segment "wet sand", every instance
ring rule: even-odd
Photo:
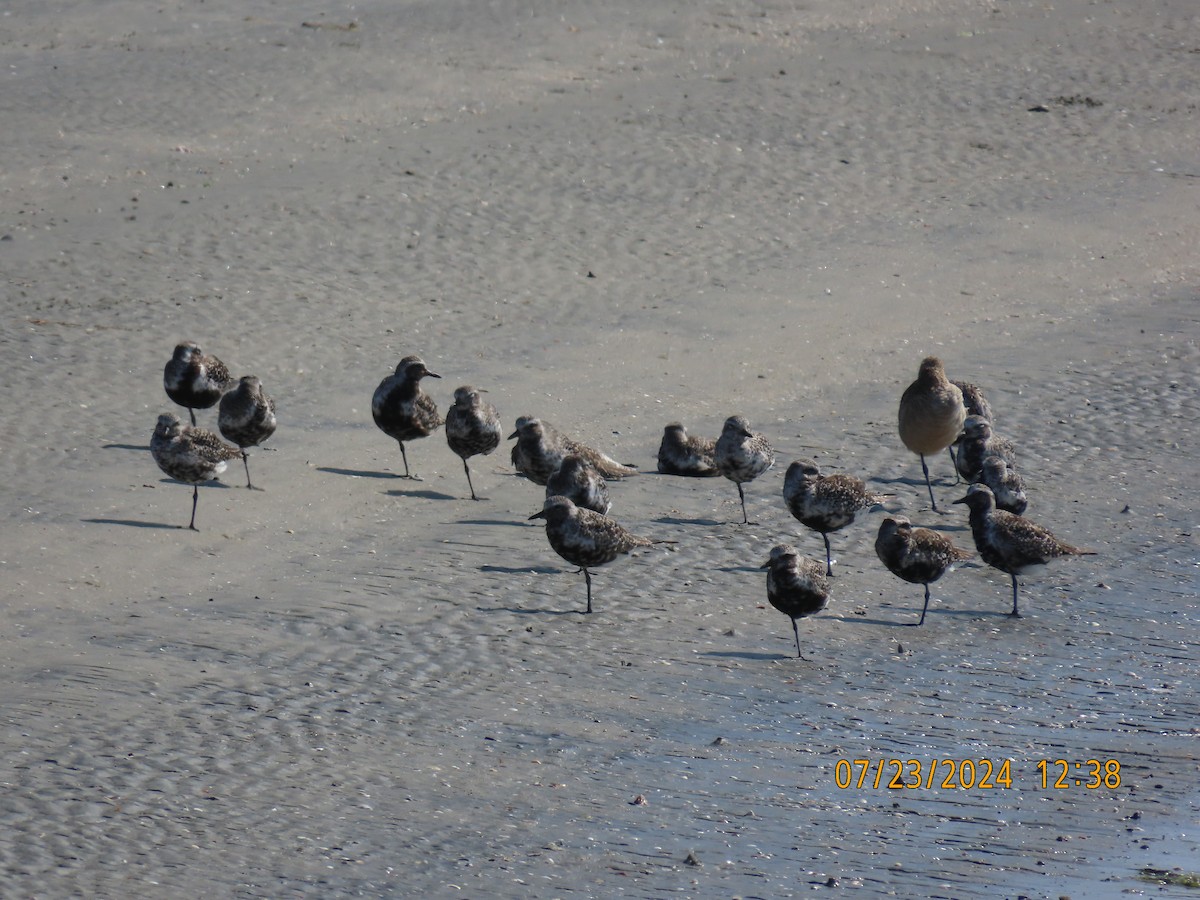
[[[265,2],[8,8],[0,41],[6,79],[0,234],[6,293],[0,649],[4,696],[0,893],[15,896],[787,896],[834,883],[866,893],[929,897],[1186,895],[1136,880],[1142,866],[1196,868],[1200,642],[1195,508],[1200,372],[1195,236],[1200,138],[1194,4],[867,2],[796,5],[392,4],[285,8]],[[782,506],[783,471],[800,455],[897,495],[887,507],[972,545],[946,456],[931,461],[941,514],[930,511],[919,464],[895,432],[898,397],[927,353],[986,391],[1030,487],[1029,517],[1099,555],[1058,562],[1022,582],[1022,619],[1011,620],[1009,578],[975,562],[942,579],[920,630],[921,589],[892,577],[873,556],[879,509],[836,535],[833,602],[800,628],[809,662],[795,660],[790,622],[767,604],[762,562],[781,539],[818,559],[824,546]],[[636,532],[673,541],[595,570],[595,614],[584,617],[584,579],[550,550],[539,522],[542,489],[512,474],[507,448],[471,462],[478,503],[442,433],[405,445],[418,481],[403,480],[399,449],[370,420],[370,392],[410,352],[444,377],[425,386],[445,409],[459,383],[484,387],[506,423],[533,414],[645,473],[612,486],[613,516]],[[280,430],[250,462],[261,491],[245,491],[240,464],[200,492],[196,534],[186,531],[191,489],[159,473],[148,451],[171,347],[190,338],[277,399]],[[780,462],[745,489],[753,526],[743,526],[733,483],[657,476],[653,459],[667,421],[711,437],[736,412],[770,437]],[[852,760],[888,760],[1009,762],[1012,788],[837,786]],[[1120,787],[1049,787],[1040,785],[1039,760],[1120,762]]]

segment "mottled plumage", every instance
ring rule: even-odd
[[[983,460],[979,482],[990,488],[994,494],[996,506],[1000,509],[1018,515],[1023,515],[1028,506],[1024,482],[1020,474],[1006,463],[1004,459],[998,456],[988,456]]]
[[[924,605],[917,626],[923,625],[930,598],[929,584],[937,581],[954,568],[955,563],[971,558],[972,554],[958,547],[948,538],[936,531],[926,528],[914,527],[909,519],[903,516],[889,516],[881,523],[875,543],[876,554],[882,563],[895,575],[907,582],[924,585]]]
[[[546,520],[546,535],[551,546],[563,559],[583,570],[587,589],[587,613],[592,613],[591,582],[589,568],[609,563],[621,554],[627,554],[635,548],[670,542],[653,540],[634,535],[614,520],[592,510],[580,508],[566,497],[554,496],[546,498],[543,509],[528,518],[532,519],[541,518]]]
[[[226,365],[214,356],[204,354],[199,345],[193,342],[185,342],[176,346],[172,358],[164,366],[164,387],[169,399],[188,409],[192,426],[196,424],[195,409],[206,409],[216,405],[225,392],[233,387],[234,382]]]
[[[989,403],[980,387],[971,383],[955,380],[951,380],[952,384],[960,389],[962,393],[964,407],[968,416],[975,415],[981,416],[991,422],[993,421],[993,414]]]
[[[445,419],[445,433],[449,447],[462,458],[472,500],[478,500],[473,488],[468,462],[469,457],[476,455],[487,455],[493,452],[499,444],[502,436],[501,421],[495,408],[480,397],[481,391],[469,385],[464,385],[456,389],[454,395],[454,405],[448,409]]]
[[[241,455],[241,449],[224,444],[216,434],[205,430],[183,425],[174,413],[159,415],[150,444],[151,453],[159,468],[170,477],[193,485],[193,506],[189,528],[194,531],[199,483],[212,479],[225,470],[228,461]]]
[[[798,658],[804,659],[801,651],[798,630],[798,619],[817,613],[826,607],[829,599],[829,587],[827,578],[819,562],[800,556],[794,547],[781,543],[772,548],[769,559],[760,567],[768,570],[766,582],[769,601],[773,607],[791,618],[795,637]]]
[[[421,389],[420,382],[423,377],[441,377],[427,369],[419,356],[407,356],[398,363],[394,374],[383,379],[374,393],[372,403],[373,418],[379,428],[399,443],[405,467],[405,478],[413,477],[408,466],[404,442],[428,436],[444,423],[432,398]]]
[[[832,577],[831,550],[828,534],[852,523],[858,512],[886,502],[892,495],[870,491],[862,480],[850,475],[842,474],[821,475],[816,463],[808,458],[792,462],[785,475],[783,494],[788,509],[803,525],[820,533],[824,540],[827,560],[826,575]]]
[[[999,456],[1010,465],[1015,463],[1015,448],[1010,441],[996,434],[990,422],[982,416],[970,415],[964,421],[963,434],[960,440],[957,461],[957,468],[963,479],[971,483],[981,480],[982,464],[985,457],[992,455]]]
[[[903,392],[898,409],[898,426],[901,439],[909,450],[919,455],[933,510],[937,510],[925,457],[949,448],[959,437],[966,415],[961,389],[947,379],[942,363],[938,358],[930,356],[922,361],[917,379]]]
[[[237,386],[222,397],[219,406],[218,425],[222,435],[227,439],[237,444],[241,449],[247,480],[247,488],[252,488],[248,465],[247,447],[259,445],[273,435],[277,426],[274,400],[263,391],[260,379],[252,374],[241,378]]]
[[[752,432],[748,421],[743,416],[731,416],[725,421],[722,432],[715,445],[714,462],[719,472],[737,485],[743,513],[743,524],[749,524],[742,484],[753,480],[771,468],[775,461],[775,454],[769,443],[762,434]]]
[[[546,497],[559,496],[567,497],[579,507],[590,509],[606,516],[611,508],[608,488],[604,478],[592,464],[583,458],[574,454],[568,454],[558,469],[548,478],[546,486]]]
[[[969,509],[969,519],[975,545],[982,559],[991,566],[1009,574],[1012,581],[1013,595],[1012,617],[1019,617],[1017,576],[1033,566],[1046,564],[1053,559],[1066,556],[1094,555],[1095,551],[1078,548],[1058,539],[1047,529],[1025,518],[996,508],[994,495],[986,485],[976,484],[970,487],[966,495],[953,503],[965,503]]]
[[[517,438],[518,443],[512,448],[512,460],[514,468],[536,484],[545,485],[550,477],[560,466],[567,455],[576,455],[590,463],[605,479],[617,479],[638,474],[636,469],[617,462],[605,454],[572,439],[561,433],[548,422],[529,416],[522,416],[516,420],[516,429],[509,439]]]
[[[682,424],[672,423],[665,426],[663,436],[658,453],[658,471],[663,474],[699,477],[712,477],[720,474],[714,462],[716,440],[695,436],[689,436]]]

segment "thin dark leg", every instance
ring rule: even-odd
[[[1013,589],[1013,608],[1010,614],[1010,617],[1019,618],[1020,614],[1018,608],[1018,584],[1016,575],[1010,573]]]
[[[587,606],[586,613],[591,615],[592,611],[591,578],[587,568],[583,566],[582,570],[585,576],[585,580],[587,589]]]
[[[248,455],[243,447],[242,454],[247,480],[247,489],[253,489],[248,468]]]
[[[188,527],[192,530],[197,531],[194,524],[195,517],[198,499],[198,484],[194,484],[193,495],[193,506],[191,520]]]
[[[827,560],[827,576],[833,577],[831,558],[831,552],[829,539],[827,533],[822,533],[825,545]]]
[[[952,463],[952,468],[955,475],[955,480],[954,485],[959,485],[962,481],[958,467],[957,460],[955,456],[953,444],[947,447]]]
[[[797,650],[797,657],[800,659],[806,659],[802,654],[800,647],[800,644],[798,630],[798,620],[794,617],[792,621]]]
[[[194,428],[197,425],[194,409],[188,406],[190,416],[191,424]]]
[[[929,471],[923,454],[919,454],[923,471],[930,497],[932,510],[936,512],[938,510],[932,489],[932,485],[930,479]]]
[[[928,584],[924,584],[925,591],[924,600],[924,604],[920,618],[916,626],[918,627],[922,625],[925,618],[930,598],[930,592]]]
[[[401,477],[407,478],[411,477],[407,461],[406,452],[402,441],[398,441],[401,451],[405,467],[405,474]]]
[[[464,458],[463,463],[470,490],[472,500],[479,500],[474,491],[469,468],[466,458]]]
[[[735,482],[736,483],[743,512],[743,524],[749,524],[748,517],[745,505],[744,492],[741,483]]]

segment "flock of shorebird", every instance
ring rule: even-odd
[[[1012,443],[994,433],[991,408],[978,386],[949,380],[939,359],[928,356],[899,401],[898,426],[902,443],[920,458],[932,509],[938,511],[926,458],[948,450],[958,476],[970,483],[965,496],[953,502],[967,504],[973,543],[985,563],[1011,576],[1014,617],[1018,617],[1018,574],[1059,557],[1094,553],[1057,539],[1051,532],[1021,515],[1028,506]],[[260,445],[276,431],[275,404],[252,374],[235,382],[221,361],[188,341],[177,346],[163,373],[168,397],[190,411],[190,427],[172,413],[160,415],[150,445],[155,461],[167,475],[194,486],[190,527],[194,531],[199,484],[220,475],[229,460],[241,456],[251,488],[246,448]],[[635,535],[607,515],[611,507],[607,481],[637,474],[637,470],[564,435],[544,420],[524,415],[517,419],[511,458],[515,471],[546,489],[543,508],[528,518],[543,519],[551,548],[585,575],[588,614],[592,611],[591,569],[640,547],[675,543]],[[858,512],[886,503],[893,495],[870,491],[861,479],[845,474],[823,474],[811,459],[792,461],[784,477],[783,497],[790,514],[825,540],[825,563],[807,559],[788,543],[775,546],[764,564],[769,604],[792,619],[798,657],[803,658],[797,621],[827,607],[833,564],[829,535],[853,523]],[[378,386],[372,398],[372,416],[380,429],[399,443],[407,478],[412,476],[404,443],[428,436],[444,425],[449,446],[462,460],[472,500],[477,500],[468,459],[495,451],[503,435],[498,411],[472,385],[459,386],[444,419],[420,382],[427,377],[440,378],[417,356],[406,356]],[[689,435],[680,423],[667,424],[657,456],[660,474],[697,477],[723,476],[737,485],[745,525],[749,523],[743,487],[775,465],[775,454],[767,439],[740,416],[730,416],[716,440]],[[924,605],[917,626],[925,621],[931,585],[972,555],[935,530],[916,526],[904,515],[890,515],[881,522],[874,548],[880,561],[901,580],[924,586]],[[219,405],[219,432],[237,447],[224,443],[217,434],[196,427],[195,410]]]

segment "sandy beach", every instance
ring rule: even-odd
[[[827,893],[934,898],[1196,896],[1144,873],[1200,870],[1200,565],[1195,481],[1200,469],[1200,8],[1191,0],[992,0],[633,3],[202,2],[21,3],[0,8],[4,166],[0,167],[0,251],[5,297],[0,488],[0,895],[7,897],[779,897]],[[895,425],[899,398],[928,354],[986,392],[1030,489],[1028,517],[1098,555],[1058,561],[1022,580],[1022,618],[1012,620],[1010,578],[974,559],[938,582],[922,627],[922,589],[890,575],[872,549],[881,518],[900,513],[974,548],[947,456],[930,460],[939,512]],[[663,542],[593,571],[595,613],[584,616],[584,577],[551,550],[539,521],[544,489],[513,473],[508,443],[470,462],[478,503],[443,432],[405,444],[417,480],[405,480],[398,446],[371,421],[371,392],[410,353],[443,377],[423,383],[444,412],[462,383],[486,389],[506,428],[530,414],[642,471],[610,486],[615,520]],[[184,339],[261,380],[278,405],[279,431],[250,457],[257,492],[246,490],[240,461],[199,491],[196,533],[187,530],[192,488],[160,473],[148,449],[158,414],[172,411],[161,370]],[[822,539],[791,517],[780,495],[787,463],[804,456],[895,497],[835,535],[830,607],[800,624],[801,661],[788,619],[768,605],[762,563],[780,541],[823,559]],[[747,486],[748,526],[731,481],[659,476],[654,457],[667,422],[713,438],[735,413],[769,437],[779,461]],[[1011,786],[942,782],[963,761],[1011,775]],[[892,761],[922,772],[920,786],[889,789]]]

